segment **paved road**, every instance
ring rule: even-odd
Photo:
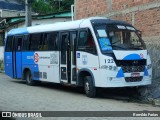
[[[25,84],[25,81],[12,79],[1,73],[0,74],[0,111],[65,111],[117,111],[129,111],[127,110],[134,111],[160,111],[160,107],[155,107],[151,105],[129,102],[127,100],[123,100],[123,99],[119,100],[115,99],[117,97],[111,98],[109,94],[108,96],[101,95],[96,98],[89,98],[85,96],[81,89],[79,89],[71,87],[65,87],[60,85],[48,83],[43,83],[38,86],[29,86]],[[71,118],[62,118],[65,120],[69,120]],[[89,118],[82,118],[86,120],[92,120]],[[118,118],[121,119],[125,120],[124,119],[128,120],[128,118]],[[98,120],[100,118],[93,118],[92,119]],[[133,120],[137,120],[137,118],[132,118]],[[63,119],[61,118],[53,118],[56,119]],[[149,118],[144,118],[149,120],[151,119]],[[80,118],[73,118],[76,119],[82,119]],[[108,119],[114,119],[112,118],[107,118]]]

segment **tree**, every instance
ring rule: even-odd
[[[74,4],[74,0],[37,0],[39,1],[35,0],[32,4],[32,7],[34,11],[41,14],[45,14],[57,12],[61,12],[71,10],[71,5]]]
[[[74,4],[74,0],[63,0],[62,3],[62,10],[64,11],[71,10],[71,5]]]
[[[40,14],[45,14],[53,12],[52,11],[52,9],[50,5],[48,4],[50,3],[48,3],[43,0],[37,0],[39,1],[34,1],[32,4],[32,8],[34,12],[36,12]]]
[[[71,5],[74,4],[74,0],[56,0],[52,1],[54,0],[49,0],[50,4],[54,6],[51,7],[55,7],[57,12],[58,11],[61,12],[59,11],[64,11],[71,10]]]
[[[32,9],[33,11],[38,13],[41,14],[47,14],[57,12],[70,11],[71,9],[71,5],[74,4],[74,0],[29,0],[32,1]],[[25,0],[14,0],[17,1],[18,3],[25,4]]]

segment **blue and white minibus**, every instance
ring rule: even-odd
[[[85,92],[88,97],[95,97],[97,87],[105,88],[112,87],[129,87],[142,86],[151,84],[152,74],[151,61],[144,42],[141,37],[138,30],[130,24],[122,21],[113,20],[101,17],[94,17],[85,19],[67,22],[61,22],[53,24],[33,26],[32,27],[13,29],[8,32],[5,42],[4,63],[5,61],[5,73],[12,78],[26,80],[27,85],[35,85],[39,81],[43,81],[56,83],[65,84],[76,86],[83,86]]]

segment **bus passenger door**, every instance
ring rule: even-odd
[[[76,77],[77,79],[76,72],[76,45],[77,37],[77,33],[76,31],[72,31],[68,33],[62,33],[61,36],[61,56],[60,60],[61,58],[60,70],[61,82],[71,84],[76,84]]]
[[[70,34],[70,56],[71,54],[70,62],[71,66],[70,71],[71,71],[70,74],[71,78],[70,76],[71,80],[71,84],[76,84],[77,77],[76,70],[76,50],[77,36],[77,32],[75,31],[71,31]]]
[[[22,41],[23,37],[21,36],[16,36],[14,41],[13,44],[14,48],[13,49],[13,74],[14,78],[22,78],[22,52],[21,54],[22,46]]]
[[[68,53],[67,53],[69,41],[69,37],[68,33],[62,33],[61,36],[61,44],[60,59],[60,81],[63,83],[68,83],[69,81],[68,82],[69,78],[67,77],[69,77],[67,73],[68,73],[68,69],[67,66],[68,68],[67,63],[68,65],[67,59]]]

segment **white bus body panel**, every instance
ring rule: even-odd
[[[147,59],[147,64],[145,67],[147,70],[148,73],[147,77],[145,74],[145,72],[137,72],[141,75],[139,76],[143,76],[143,79],[141,81],[135,82],[127,82],[125,81],[125,77],[131,77],[131,74],[133,73],[122,73],[124,74],[120,77],[117,77],[117,76],[120,71],[121,67],[116,65],[114,62],[114,61],[111,63],[105,63],[105,61],[113,59],[113,58],[108,56],[102,55],[100,55],[100,66],[99,75],[97,77],[95,76],[96,81],[100,81],[98,82],[94,82],[96,83],[96,87],[119,87],[134,86],[138,86],[147,85],[151,84],[152,74],[152,69],[147,69],[147,68],[148,67],[146,66],[151,64],[151,61],[149,55],[147,55],[147,50],[140,50],[135,51],[114,51],[114,53],[117,59],[122,60],[126,58],[126,56],[131,56],[132,58],[132,54],[139,55],[139,58],[143,53],[143,58],[146,59]],[[110,71],[110,66],[112,66],[112,68]]]
[[[38,54],[39,58],[38,57],[38,62],[36,63],[38,66],[39,72],[45,73],[43,72],[47,73],[46,78],[43,77],[38,79],[41,81],[45,81],[57,83],[60,83],[59,76],[60,78],[59,73],[59,52],[57,51],[53,51],[55,52],[34,52]]]

